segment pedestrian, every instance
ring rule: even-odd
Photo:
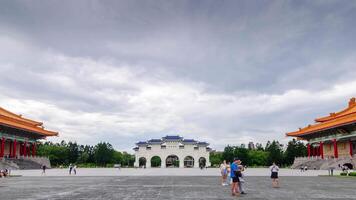
[[[74,165],[73,170],[73,171],[76,176],[77,170],[76,172],[77,166],[78,165]]]
[[[231,170],[230,175],[232,179],[231,190],[232,196],[239,196],[240,193],[238,187],[239,181],[238,172],[237,174],[238,168],[238,164],[236,163],[240,160],[237,158],[235,158],[233,163],[231,164],[230,168]]]
[[[242,161],[239,160],[238,163],[238,168],[239,166],[238,172],[239,182],[238,186],[239,184],[239,190],[241,194],[246,194],[245,191],[244,184],[245,186],[245,180],[244,173],[243,173],[245,169],[243,165],[242,166]]]
[[[46,175],[46,165],[42,165],[42,174],[40,175]]]
[[[226,184],[229,185],[232,183],[231,174],[230,162],[228,162],[226,166],[227,176],[226,180]]]
[[[274,161],[271,167],[270,165],[270,168],[269,168],[271,172],[272,186],[273,187],[279,187],[279,185],[278,174],[279,168],[275,163]]]
[[[226,160],[224,160],[222,164],[221,162],[220,168],[221,176],[221,185],[224,186],[226,185],[227,173],[227,167]]]
[[[69,166],[69,175],[71,175],[73,169],[73,165],[71,163]]]

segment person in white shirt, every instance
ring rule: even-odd
[[[221,165],[220,164],[221,179],[221,185],[224,186],[228,184],[226,184],[227,174],[227,170],[226,161],[225,159]]]
[[[271,172],[272,186],[273,187],[279,187],[279,185],[278,174],[279,168],[273,161],[273,165],[269,168]]]

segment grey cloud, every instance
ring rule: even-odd
[[[91,143],[98,140],[114,140],[117,147],[128,149],[135,141],[177,132],[189,138],[202,137],[222,148],[226,141],[236,142],[254,139],[265,141],[266,134],[275,139],[283,137],[283,133],[312,122],[313,117],[340,109],[350,96],[355,96],[355,91],[346,85],[354,85],[355,42],[354,37],[356,30],[353,21],[355,17],[355,4],[350,2],[325,1],[128,1],[4,1],[0,3],[0,90],[5,99],[14,103],[14,109],[25,108],[27,104],[36,104],[26,112],[35,112],[35,105],[44,110],[36,115],[56,124],[56,117],[59,122],[57,128],[63,132],[63,138],[76,139]],[[63,112],[67,115],[82,117],[89,121],[73,120],[58,114]],[[92,123],[97,124],[94,130],[88,128]],[[217,134],[224,134],[227,138],[219,138]],[[115,137],[120,137],[123,141],[116,141]],[[346,89],[335,89],[335,85]],[[102,122],[106,119],[113,122]]]

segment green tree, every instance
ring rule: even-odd
[[[228,146],[225,147],[222,155],[222,159],[227,161],[228,162],[233,162],[234,156],[234,148],[228,145]]]
[[[295,157],[302,157],[307,155],[307,147],[300,141],[298,141],[294,139],[290,141],[289,140],[288,145],[286,150],[284,153],[284,162],[286,165],[290,165],[293,164]]]
[[[155,156],[151,158],[151,167],[157,167],[161,166],[162,162],[160,157],[159,156]]]
[[[94,158],[97,165],[102,166],[106,166],[106,164],[111,163],[113,157],[114,151],[114,150],[111,144],[104,142],[99,142],[94,148]]]
[[[249,156],[249,165],[254,166],[266,166],[269,154],[268,152],[257,150],[252,150],[248,152]]]
[[[78,146],[76,142],[72,143],[73,142],[69,142],[67,145],[68,153],[68,157],[69,163],[76,163],[78,159],[79,155],[79,150]]]
[[[223,159],[223,153],[221,152],[211,152],[209,158],[210,161],[212,166],[218,166],[222,163]]]
[[[268,141],[266,146],[265,151],[269,153],[269,155],[267,161],[267,165],[271,165],[274,162],[279,165],[283,164],[283,156],[282,145],[277,141],[273,140],[272,143],[269,141]]]

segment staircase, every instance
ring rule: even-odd
[[[41,169],[42,165],[46,165],[47,168],[51,168],[51,166],[48,158],[44,157],[21,157],[19,158],[8,158],[0,160],[0,169],[6,169],[4,168],[11,169]]]
[[[327,170],[331,168],[337,169],[345,164],[348,163],[352,164],[354,169],[356,168],[356,157],[347,157],[333,158],[329,158],[321,159],[321,157],[309,157],[311,158],[305,157],[297,157],[299,158],[295,158],[293,165],[290,167],[293,169],[300,169],[303,165],[303,167],[307,165],[308,169]]]
[[[41,169],[42,165],[31,160],[19,159],[13,159],[12,162],[18,165],[19,168],[17,169]]]

